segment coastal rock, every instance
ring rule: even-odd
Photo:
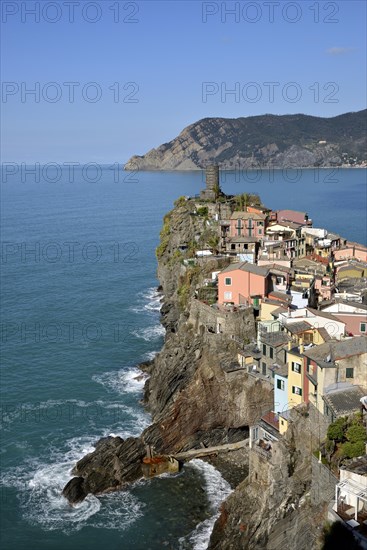
[[[74,477],[68,482],[64,488],[62,493],[65,498],[72,504],[78,504],[84,500],[88,493],[84,487],[84,477]]]
[[[145,454],[145,447],[140,438],[129,438],[124,440],[119,437],[102,438],[96,445],[95,450],[84,457],[77,463],[72,473],[76,476],[64,487],[63,494],[72,505],[83,500],[88,493],[97,494],[113,491],[123,488],[125,484],[132,482],[142,477],[141,462]]]

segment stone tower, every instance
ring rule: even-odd
[[[206,169],[206,186],[205,190],[201,191],[200,196],[202,199],[215,201],[216,197],[216,189],[220,189],[219,184],[219,165],[209,165]]]

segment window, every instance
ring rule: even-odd
[[[364,332],[364,333],[366,332],[366,328],[367,324],[365,323],[360,323],[360,332]]]
[[[296,395],[302,396],[302,390],[301,388],[296,386],[292,386],[292,393]]]
[[[346,368],[346,378],[354,378],[354,368]]]
[[[277,379],[277,389],[282,390],[284,391],[285,387],[285,384],[283,380],[279,379]]]
[[[292,371],[297,373],[301,373],[301,364],[294,362],[292,362]]]
[[[307,357],[306,367],[307,373],[313,372],[312,371],[311,364],[311,362],[310,358]]]
[[[225,285],[227,286],[231,286],[232,282],[232,279],[228,277],[229,278],[225,278]]]
[[[235,250],[235,244],[231,244],[231,250]]]
[[[224,300],[232,300],[232,292],[224,292]]]
[[[262,362],[262,374],[265,376],[267,372],[266,363],[264,362]]]
[[[269,347],[270,358],[273,359],[273,348]]]
[[[248,250],[248,245],[246,244],[244,244],[244,248],[243,246],[244,250]]]
[[[262,235],[262,229],[258,229],[258,235]]]
[[[263,344],[262,351],[263,355],[266,356],[266,346],[267,345]]]

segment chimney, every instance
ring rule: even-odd
[[[292,348],[292,341],[290,341],[292,340],[288,341],[288,350],[289,352]]]
[[[304,348],[303,339],[301,336],[299,339],[299,351],[301,355],[304,353]]]

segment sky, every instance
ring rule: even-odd
[[[133,154],[142,154],[174,138],[187,126],[204,117],[245,117],[268,113],[279,114],[305,113],[310,115],[330,117],[366,108],[366,1],[244,1],[240,2],[164,1],[123,1],[109,0],[92,2],[81,0],[9,1],[1,0],[1,161],[20,163],[78,162],[125,163]]]

